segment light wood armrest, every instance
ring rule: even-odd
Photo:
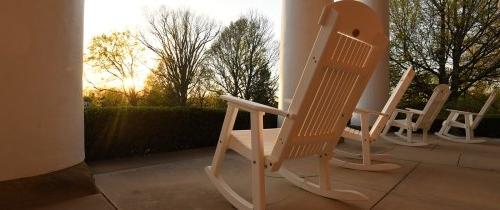
[[[413,115],[415,113],[408,110],[398,109],[397,108],[394,112],[395,114],[400,113],[409,114]]]
[[[405,109],[415,114],[422,115],[423,113],[423,111],[415,109],[407,108]]]
[[[375,115],[388,116],[389,116],[388,114],[379,112],[377,111],[369,110],[367,109],[357,108],[353,111],[356,113],[362,114],[363,113]]]
[[[394,120],[398,113],[404,113],[405,115],[405,120],[407,123],[411,123],[412,121],[413,115],[416,113],[409,110],[397,109],[396,109],[393,114],[393,119],[391,120]]]
[[[455,113],[467,115],[467,114],[474,115],[478,115],[478,113],[475,113],[464,111],[449,109],[445,109],[450,112],[455,112]]]
[[[268,113],[282,116],[289,117],[289,113],[285,111],[272,107],[254,102],[246,100],[236,97],[228,95],[222,95],[221,98],[222,99],[237,106],[237,107],[250,112],[257,111],[265,112]]]

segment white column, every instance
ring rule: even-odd
[[[81,163],[84,159],[82,94],[81,90],[83,30],[83,16],[84,0],[52,0],[48,1],[18,0],[3,0],[0,7],[0,25],[2,29],[0,43],[0,181],[32,176],[43,174],[62,169]]]
[[[313,45],[319,28],[317,23],[322,11],[323,7],[331,1],[327,0],[282,0],[282,23],[280,47],[280,58],[279,67],[280,71],[279,84],[279,108],[285,110],[289,108],[289,100],[292,98],[299,81],[308,56]]]
[[[380,111],[386,103],[389,96],[389,56],[388,51],[382,59],[374,73],[357,106],[360,108],[362,108]],[[377,14],[380,18],[384,27],[387,37],[389,34],[389,0],[361,0],[365,3],[371,7]],[[360,121],[359,116],[353,116],[351,123],[355,125],[360,125]],[[373,115],[370,119],[370,124],[372,124],[375,118]]]

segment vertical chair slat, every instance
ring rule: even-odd
[[[313,119],[312,126],[313,136],[317,136],[321,130],[318,128],[318,124],[322,122],[317,118],[322,118],[322,116],[324,116],[325,107],[327,106],[326,101],[329,98],[330,94],[329,90],[331,85],[331,74],[327,71],[325,70],[324,78],[325,77],[326,78],[325,83],[321,89],[321,95],[320,99],[314,108],[316,110],[315,116],[313,116],[314,121]]]
[[[334,90],[331,91],[332,93],[330,97],[328,109],[324,116],[326,116],[326,118],[323,123],[324,125],[322,126],[323,132],[326,135],[330,134],[329,133],[328,124],[331,124],[330,120],[333,119],[337,118],[338,114],[337,109],[338,111],[338,105],[340,100],[342,100],[338,97],[342,94],[339,90],[344,84],[345,86],[345,77],[344,79],[345,74],[344,72],[336,71],[337,76],[338,74],[339,81],[336,81],[337,83]]]
[[[351,65],[355,66],[351,63],[352,57],[353,57],[358,45],[361,43],[358,42],[354,42],[352,46],[348,55],[348,58],[346,62],[347,63],[350,65]]]
[[[347,72],[342,72],[342,79],[340,82],[340,86],[337,88],[341,90],[339,92],[338,90],[335,96],[333,105],[329,114],[327,115],[332,117],[328,119],[328,126],[326,126],[326,132],[330,133],[331,131],[331,129],[336,122],[336,120],[341,113],[340,112],[341,108],[343,107],[339,106],[344,102],[342,96],[343,91],[341,89],[347,82],[348,84],[348,76]]]
[[[324,71],[323,75],[322,82],[317,91],[316,92],[317,97],[315,97],[315,99],[312,104],[312,105],[309,109],[309,110],[313,110],[312,115],[309,119],[310,123],[309,124],[309,131],[308,136],[315,136],[317,132],[317,128],[316,130],[315,125],[318,121],[317,117],[318,118],[322,113],[322,108],[323,102],[327,94],[326,88],[328,85],[329,80],[327,71]]]
[[[315,110],[311,109],[309,109],[308,108],[307,113],[305,116],[304,122],[303,122],[299,132],[300,137],[301,136],[308,136],[310,131],[311,121],[313,114],[314,116]],[[317,96],[317,91],[314,95],[312,104],[314,104],[315,101],[319,99]],[[323,83],[325,78],[323,76],[319,85],[320,86],[322,86]],[[324,75],[324,72],[323,73]]]
[[[341,57],[342,56],[338,56],[338,55],[342,55],[342,52],[343,54],[345,48],[346,42],[347,37],[343,36],[340,36],[341,45],[340,52],[339,50],[338,54],[334,55],[333,59],[335,62],[339,62]]]
[[[331,103],[331,99],[334,97],[332,93],[338,85],[338,83],[340,78],[336,77],[335,76],[334,72],[329,68],[325,70],[328,71],[329,77],[329,84],[326,90],[326,92],[330,93],[325,99],[324,103],[323,108],[325,111],[324,112],[328,113],[331,108],[332,104]],[[327,122],[325,122],[325,119],[329,116],[326,114],[322,114],[319,118],[319,119],[317,123],[318,129],[321,131],[317,134],[320,135],[325,135],[325,131],[324,126]]]
[[[331,133],[329,128],[335,123],[334,121],[337,117],[339,113],[338,112],[339,109],[337,105],[341,103],[341,100],[337,96],[341,93],[338,91],[336,91],[334,96],[331,97],[331,100],[329,110],[326,115],[327,117],[325,121],[325,133],[327,134]],[[338,76],[337,76],[340,80],[339,82],[338,80],[338,85],[336,86],[336,90],[337,90],[342,86],[345,81],[345,72],[337,71],[335,72]]]

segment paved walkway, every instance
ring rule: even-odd
[[[355,189],[369,196],[370,201],[352,202],[345,202],[327,199],[304,191],[294,186],[276,174],[267,174],[266,183],[267,189],[268,209],[316,209],[334,209],[338,210],[349,209],[412,209],[441,210],[500,209],[500,140],[490,140],[486,143],[470,145],[451,143],[440,141],[434,145],[421,148],[414,148],[399,146],[381,141],[375,142],[374,152],[387,152],[393,156],[387,161],[401,164],[402,168],[388,172],[369,172],[357,171],[331,166],[333,183],[335,188]],[[214,148],[203,149],[156,155],[148,157],[99,162],[90,164],[94,172],[97,185],[105,199],[118,209],[235,209],[213,188],[202,168],[211,162]],[[250,199],[250,166],[248,161],[234,153],[227,156],[222,174],[231,186],[245,197]],[[312,180],[317,180],[317,175],[314,160],[309,159],[287,163],[287,167]],[[359,150],[359,145],[353,142],[347,141],[340,148],[352,151]]]

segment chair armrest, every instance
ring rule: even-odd
[[[468,115],[466,114],[474,115],[478,115],[478,113],[475,113],[464,111],[450,109],[446,109],[447,111],[456,113],[461,114]]]
[[[414,112],[409,110],[397,109],[396,109],[393,114],[392,119],[393,121],[395,118],[398,114],[398,113],[402,113],[405,114],[405,120],[408,124],[409,123],[413,122],[413,115],[417,113]]]
[[[394,114],[401,113],[408,114],[412,114],[412,115],[415,113],[408,110],[398,109],[397,108],[394,112]]]
[[[355,113],[364,114],[362,113],[376,115],[386,116],[388,117],[389,115],[385,113],[380,112],[366,109],[358,108],[357,107],[354,111]]]
[[[254,102],[246,100],[236,97],[228,95],[222,95],[221,98],[222,99],[228,102],[233,104],[242,109],[250,112],[255,111],[260,111],[268,113],[282,116],[289,117],[289,113],[285,111],[272,107]]]
[[[422,115],[424,113],[422,112],[424,111],[415,109],[409,108],[407,108],[405,109],[413,113],[418,115]]]

